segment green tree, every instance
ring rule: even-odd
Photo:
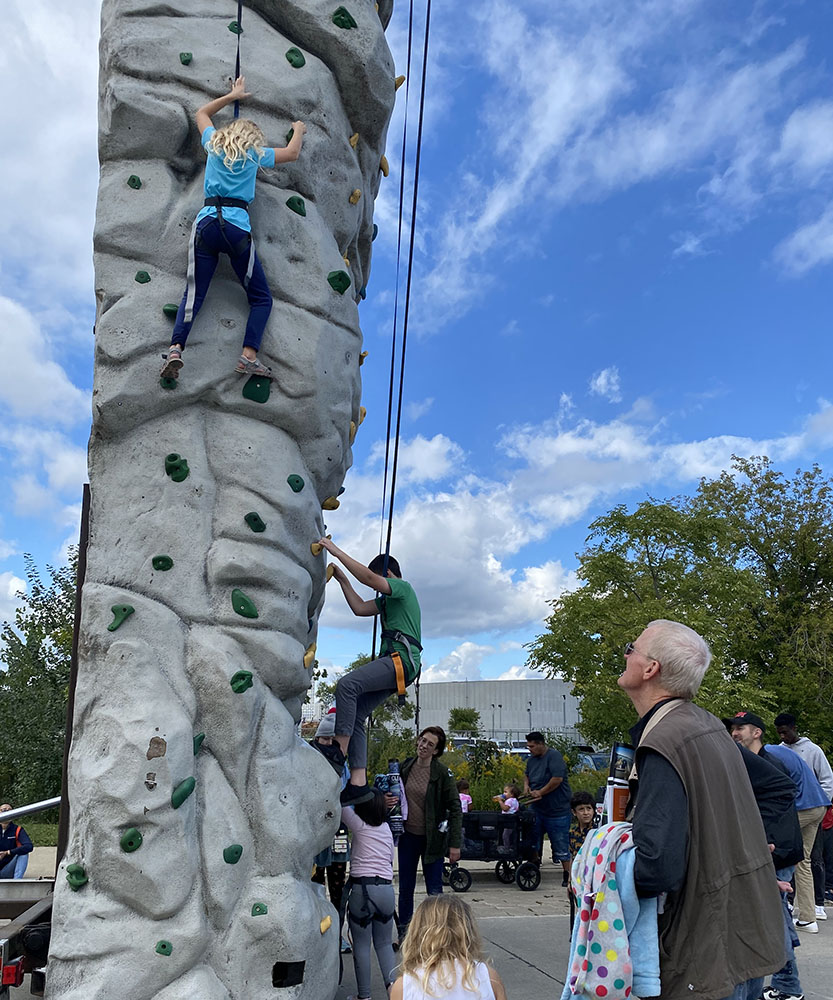
[[[13,623],[5,622],[0,633],[0,656],[4,669],[0,675],[0,726],[6,751],[0,773],[4,797],[20,804],[60,795],[75,604],[77,552],[71,551],[69,564],[60,568],[46,567],[48,579],[45,583],[31,556],[24,555],[27,585]]]
[[[479,736],[481,732],[481,720],[479,711],[469,707],[457,707],[450,710],[448,722],[448,731],[455,734],[473,737]]]

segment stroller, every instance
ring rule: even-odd
[[[499,881],[507,885],[515,882],[522,891],[534,891],[541,882],[540,866],[530,858],[537,856],[535,817],[529,809],[522,809],[513,814],[490,811],[472,811],[463,814],[463,833],[460,860],[495,861],[495,874]],[[456,892],[466,892],[472,884],[472,873],[459,864],[445,863],[443,871],[443,883]]]

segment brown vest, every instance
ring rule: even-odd
[[[686,877],[681,891],[669,895],[659,921],[662,1000],[692,999],[719,1000],[730,995],[737,984],[777,971],[784,965],[784,918],[772,862],[754,795],[740,754],[722,723],[714,716],[687,701],[678,706],[644,734],[636,753],[636,765],[647,747],[669,760],[684,784],[688,802],[689,845]],[[639,826],[639,800],[637,795],[633,821]]]

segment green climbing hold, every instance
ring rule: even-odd
[[[286,142],[288,145],[291,141],[294,135],[294,128],[290,128],[287,133],[286,136]]]
[[[177,315],[178,310],[178,306],[173,303],[170,303],[163,305],[162,310],[165,316],[169,318],[175,319]]]
[[[167,957],[172,954],[173,948],[171,942],[165,940],[161,940],[156,943],[155,951],[159,954]]]
[[[110,608],[114,616],[113,620],[108,626],[108,630],[112,632],[116,631],[135,610],[133,606],[126,605],[115,605]]]
[[[267,904],[263,903],[254,903],[251,912],[252,916],[257,916],[266,915],[268,912],[268,908]]]
[[[244,519],[251,529],[253,531],[257,533],[265,532],[266,524],[257,512],[249,512],[244,517]]]
[[[181,52],[179,54],[180,62],[184,65],[189,65],[192,61],[194,55],[190,52]]]
[[[176,453],[170,453],[165,458],[165,469],[166,473],[173,481],[178,483],[184,481],[188,476],[190,471],[186,460]]]
[[[332,20],[335,25],[344,29],[358,28],[357,22],[345,7],[339,6],[332,15]]]
[[[377,237],[378,233],[378,225],[374,223],[373,225],[372,238],[372,242],[373,240],[374,242]]]
[[[173,561],[171,557],[166,555],[159,555],[152,558],[152,565],[155,570],[164,571],[170,570],[173,566]]]
[[[85,868],[79,864],[74,864],[67,865],[66,872],[66,879],[73,891],[78,891],[88,882],[88,878]]]
[[[243,30],[241,26],[238,21],[234,20],[228,24],[228,30],[238,35],[242,34]]]
[[[160,385],[163,389],[170,390],[176,389],[178,384],[178,379],[170,376],[166,376],[164,377],[160,377]]]
[[[243,397],[252,401],[260,403],[266,403],[270,395],[271,379],[253,375],[245,382],[242,392]]]
[[[196,783],[195,777],[189,777],[176,786],[171,795],[171,804],[174,809],[178,809],[194,791]]]
[[[302,491],[305,485],[302,477],[296,474],[292,474],[287,477],[287,482],[293,492],[298,493]]]
[[[298,48],[292,47],[285,54],[287,61],[295,68],[302,68],[305,64],[305,58],[302,52]]]
[[[130,175],[127,180],[127,183],[130,188],[137,190],[142,187],[142,182],[138,175]]]
[[[234,588],[231,596],[233,609],[237,614],[247,618],[254,619],[258,618],[258,611],[253,603],[240,589]]]
[[[195,757],[200,749],[205,739],[206,734],[202,732],[194,736],[193,741],[193,750]]]
[[[329,272],[327,279],[332,288],[340,294],[343,294],[351,284],[350,276],[343,270]]]
[[[120,839],[120,846],[124,852],[131,853],[137,850],[141,847],[143,841],[143,837],[140,831],[136,828],[130,828],[124,833]]]
[[[235,673],[230,680],[230,685],[235,693],[242,693],[252,687],[253,683],[253,676],[251,671],[241,670]]]
[[[136,273],[134,280],[138,283],[142,284],[150,282],[151,278],[148,272],[144,270],[141,270]]]
[[[305,201],[302,197],[295,195],[287,199],[286,204],[288,208],[300,216],[305,217],[306,215]]]
[[[242,856],[243,850],[242,845],[236,844],[231,844],[223,850],[223,857],[225,862],[230,865],[237,864]]]

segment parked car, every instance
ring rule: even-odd
[[[572,768],[573,771],[586,770],[608,770],[610,762],[610,756],[608,752],[595,752],[579,751],[576,756],[576,761]]]

